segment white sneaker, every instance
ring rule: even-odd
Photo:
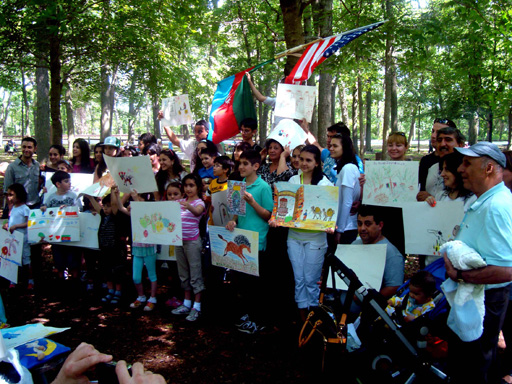
[[[196,310],[197,309],[192,308],[192,309],[189,314],[186,318],[186,320],[192,322],[198,320],[199,317],[201,312]]]
[[[188,314],[192,311],[191,310],[190,308],[183,305],[182,305],[177,308],[171,311],[172,314],[177,315],[183,315]]]

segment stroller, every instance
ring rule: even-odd
[[[330,269],[332,274],[336,273],[348,286],[346,298],[342,305],[339,300],[334,300],[329,307],[323,304],[311,311],[299,337],[299,346],[303,345],[317,332],[322,335],[324,346],[324,354],[322,360],[324,374],[330,376],[333,369],[339,371],[343,365],[343,381],[362,383],[372,382],[391,383],[411,383],[416,382],[435,383],[448,382],[449,378],[443,373],[446,342],[442,341],[446,330],[447,304],[439,286],[445,279],[444,260],[440,259],[425,268],[435,276],[437,291],[434,297],[436,308],[409,323],[403,324],[399,316],[395,319],[386,313],[387,301],[375,290],[365,288],[354,272],[332,254],[326,257],[322,282],[320,302],[323,303],[327,277]],[[346,323],[354,294],[362,304],[361,316],[354,323]],[[397,291],[397,295],[404,297],[409,293],[409,282],[405,282]],[[335,346],[336,353],[326,353]],[[397,308],[396,313],[401,314],[401,309]],[[336,316],[335,312],[341,312],[341,316]],[[354,349],[354,339],[357,345]]]

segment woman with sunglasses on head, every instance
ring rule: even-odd
[[[162,150],[159,156],[160,168],[155,177],[157,183],[158,191],[154,193],[155,201],[159,201],[165,199],[165,192],[169,184],[173,182],[180,182],[187,173],[181,163],[179,158],[174,151],[169,149],[170,150]]]
[[[390,160],[395,161],[402,161],[406,160],[405,156],[408,149],[408,144],[406,135],[402,132],[393,132],[388,136],[387,143],[387,152]]]

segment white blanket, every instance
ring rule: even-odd
[[[462,341],[467,342],[475,340],[479,338],[483,331],[483,321],[485,313],[484,298],[484,284],[458,283],[450,279],[448,279],[442,283],[441,287],[451,307],[447,323],[450,328],[459,336]],[[454,268],[462,271],[485,267],[487,264],[479,254],[474,250],[461,241],[455,240],[444,244],[440,249],[441,254],[446,253]]]

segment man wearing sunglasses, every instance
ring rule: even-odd
[[[431,144],[435,151],[425,156],[420,160],[419,169],[419,177],[420,191],[417,196],[417,201],[425,201],[430,194],[426,187],[429,170],[434,164],[438,164],[439,160],[439,153],[437,149],[437,132],[442,128],[446,127],[450,127],[456,129],[456,124],[452,121],[448,119],[444,118],[436,118],[434,121],[431,134]]]

